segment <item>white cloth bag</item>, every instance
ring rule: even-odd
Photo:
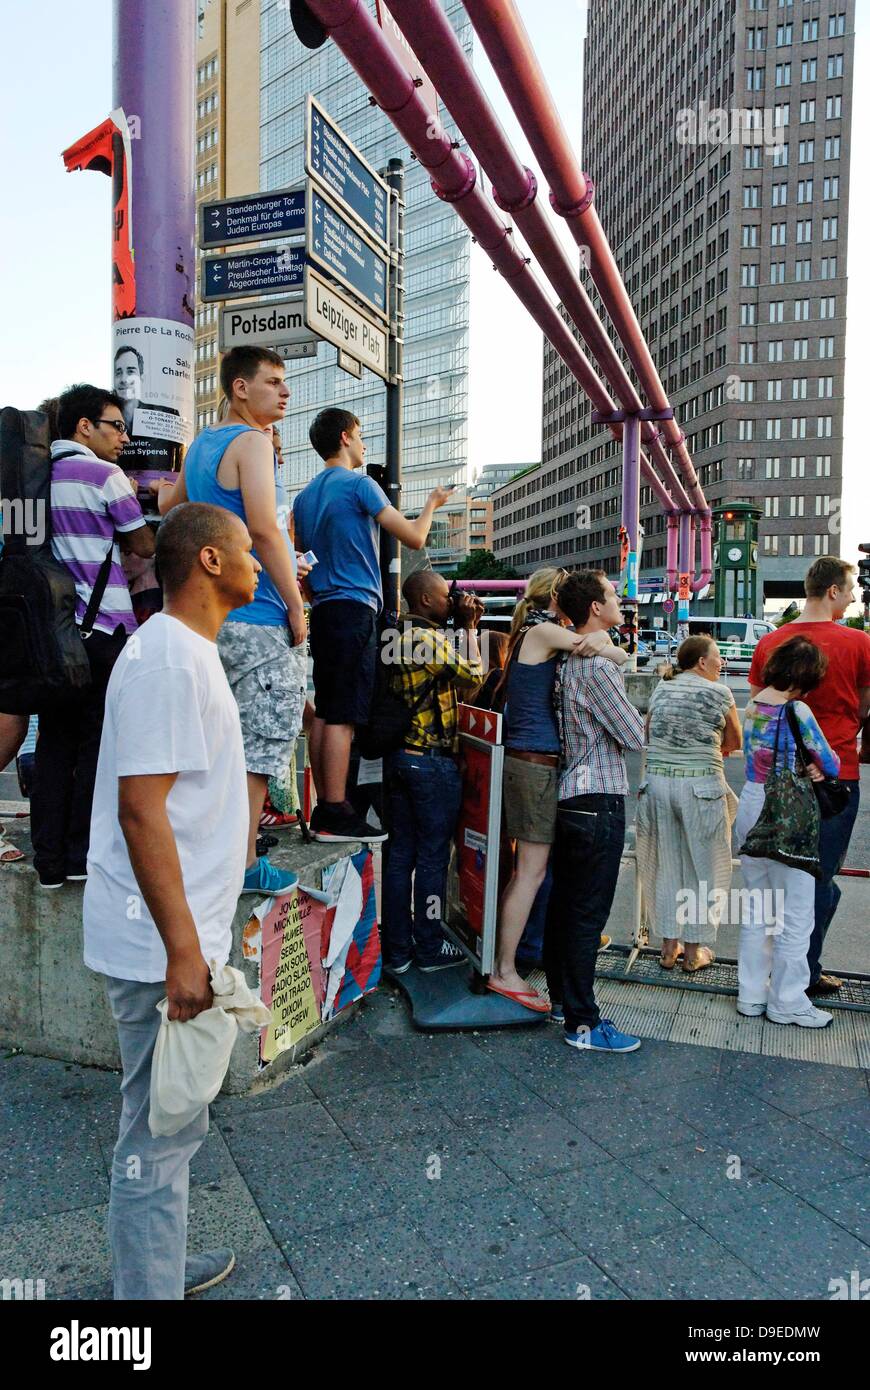
[[[224,1079],[238,1030],[250,1033],[270,1022],[271,1013],[251,990],[238,969],[225,965],[218,968],[211,961],[211,979],[214,1001],[211,1008],[184,1022],[168,1019],[168,1001],[165,997],[156,1007],[161,1014],[161,1023],[152,1059],[150,1095],[149,1127],[153,1137],[174,1135],[194,1120],[199,1111],[215,1097]]]

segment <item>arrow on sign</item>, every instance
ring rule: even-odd
[[[469,730],[471,731],[475,728],[476,722],[475,717],[472,713],[469,716]]]
[[[484,726],[484,731],[487,735],[491,730],[492,726],[488,718],[485,715],[483,720]]]

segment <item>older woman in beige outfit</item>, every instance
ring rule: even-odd
[[[712,637],[700,635],[686,639],[677,652],[677,669],[668,672],[652,694],[648,718],[647,778],[640,787],[637,815],[637,860],[642,888],[644,921],[662,938],[661,965],[671,970],[685,942],[683,970],[689,974],[710,965],[715,958],[712,948],[731,882],[731,828],[738,802],[725,781],[723,757],[742,747],[742,737],[733,694],[721,680],[722,658]]]

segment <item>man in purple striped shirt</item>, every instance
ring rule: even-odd
[[[127,439],[122,402],[115,394],[86,384],[70,388],[58,399],[58,439],[52,443],[51,509],[52,551],[71,573],[77,592],[76,619],[81,626],[100,570],[111,548],[112,558],[107,584],[85,646],[91,670],[91,683],[83,692],[40,716],[31,801],[31,823],[35,865],[42,888],[60,888],[66,880],[79,881],[85,879],[91,807],[103,719],[105,693],[112,667],[125,641],[137,627],[118,546],[144,557],[154,555],[155,536],[147,525],[131,484],[116,462]]]
[[[570,574],[559,589],[558,604],[577,632],[591,637],[599,647],[598,654],[568,657],[561,668],[554,691],[562,757],[551,891],[545,937],[545,965],[554,1017],[564,1019],[565,1041],[576,1048],[623,1053],[640,1048],[640,1039],[619,1031],[610,1020],[601,1018],[594,992],[595,959],[614,897],[625,839],[625,798],[628,788],[624,751],[643,749],[645,721],[628,699],[618,665],[626,658],[610,641],[607,630],[623,621],[615,588],[602,571],[585,570]]]

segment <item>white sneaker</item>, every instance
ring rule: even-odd
[[[756,1017],[764,1014],[766,1008],[765,1004],[759,1003],[750,1003],[738,999],[736,1006],[737,1012],[742,1015],[748,1017]]]
[[[778,1014],[767,1008],[767,1019],[778,1024],[793,1024],[801,1027],[818,1028],[825,1027],[833,1021],[833,1015],[808,1003],[808,1008],[788,1014]]]

